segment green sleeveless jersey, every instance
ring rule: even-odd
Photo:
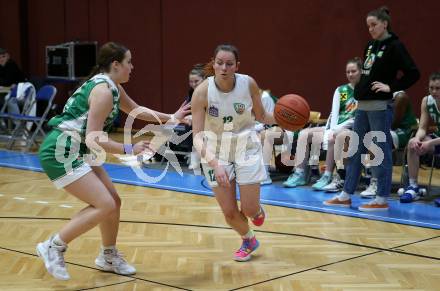
[[[62,114],[54,117],[47,124],[61,131],[76,131],[81,137],[83,143],[85,140],[85,134],[89,110],[89,97],[92,90],[95,86],[102,83],[106,83],[112,91],[113,99],[113,106],[112,110],[104,123],[103,131],[109,132],[113,123],[119,112],[119,90],[115,83],[105,74],[98,74],[93,77],[80,86],[68,100],[65,105]]]
[[[436,135],[439,136],[440,136],[440,114],[435,98],[430,95],[427,98],[427,110],[430,117],[433,121],[437,127]]]
[[[357,102],[354,98],[354,90],[347,84],[338,87],[337,89],[339,93],[339,98],[340,104],[338,120],[337,124],[341,124],[349,119],[354,118],[354,114],[356,110],[357,106]]]
[[[398,126],[398,128],[407,129],[411,129],[413,126],[417,125],[417,119],[416,115],[415,115],[411,104],[410,103],[407,107],[401,122]]]

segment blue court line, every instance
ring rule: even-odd
[[[436,229],[440,229],[440,208],[435,207],[432,203],[422,202],[417,202],[406,204],[402,204],[397,200],[390,198],[389,201],[390,210],[381,212],[361,212],[356,208],[369,200],[362,199],[357,195],[352,195],[352,208],[341,208],[326,206],[321,203],[325,200],[333,196],[331,195],[317,191],[313,191],[310,187],[286,188],[276,184],[261,186],[261,201],[265,204],[333,214],[402,224]],[[212,190],[206,188],[206,182],[202,176],[197,176],[183,172],[182,176],[172,170],[167,172],[161,180],[155,183],[150,183],[140,179],[130,167],[116,164],[104,164],[104,167],[114,182],[126,184],[188,193],[207,196],[213,196]],[[35,154],[13,152],[11,151],[0,150],[0,167],[7,167],[25,170],[42,171],[38,158]],[[158,177],[162,172],[162,170],[142,168],[141,172],[152,177]]]

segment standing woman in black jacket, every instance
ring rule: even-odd
[[[371,136],[375,136],[373,143],[369,148],[374,148],[374,154],[375,158],[372,162],[374,170],[378,179],[378,188],[376,198],[369,202],[358,207],[360,211],[369,211],[388,210],[387,198],[391,192],[392,174],[392,139],[390,135],[390,131],[393,112],[392,105],[392,97],[394,92],[407,89],[419,79],[420,73],[408,52],[397,36],[391,32],[391,20],[389,11],[385,6],[368,13],[366,21],[372,39],[368,43],[364,52],[364,62],[360,82],[355,86],[354,96],[358,101],[358,108],[355,114],[354,132],[359,138],[358,148],[348,163],[345,182],[343,191],[332,199],[325,201],[325,205],[351,207],[351,194],[355,193],[361,170],[361,155],[367,153],[364,138],[366,136],[366,142],[371,141]],[[400,71],[402,75],[398,77]]]

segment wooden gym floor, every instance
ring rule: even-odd
[[[170,191],[120,184],[115,185],[122,199],[121,221],[118,246],[125,254],[127,260],[136,266],[138,273],[133,276],[122,276],[98,271],[94,266],[94,260],[100,245],[99,232],[96,228],[72,242],[66,255],[69,271],[72,277],[70,281],[57,281],[47,274],[42,262],[35,254],[35,245],[57,230],[75,213],[85,205],[63,191],[57,191],[43,173],[0,167],[0,290],[253,290],[439,290],[440,274],[440,231],[432,229],[274,206],[266,206],[268,221],[256,232],[261,245],[252,261],[245,263],[234,262],[231,257],[240,244],[238,236],[225,224],[222,214],[214,198]]]

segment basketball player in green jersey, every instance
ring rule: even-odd
[[[106,134],[120,110],[133,115],[133,110],[142,108],[126,94],[121,84],[128,82],[133,66],[131,62],[131,52],[121,45],[111,42],[102,46],[98,54],[97,65],[91,75],[94,75],[76,90],[65,106],[62,114],[51,119],[48,124],[53,128],[40,147],[39,156],[43,169],[57,188],[62,188],[88,205],[78,213],[54,235],[47,240],[37,245],[37,253],[43,259],[48,272],[58,279],[65,280],[70,278],[63,258],[69,242],[98,225],[101,231],[102,243],[101,251],[94,262],[99,269],[124,275],[130,275],[136,272],[135,268],[127,263],[115,247],[118,232],[121,202],[117,192],[105,170],[87,153],[92,152],[99,155],[105,152],[123,154],[139,154],[145,151],[153,151],[145,140],[134,144],[123,144],[109,139]],[[173,115],[153,111],[146,108],[135,117],[147,121],[164,121],[182,119],[189,111],[189,105],[184,105]]]
[[[419,127],[414,138],[409,141],[407,156],[408,165],[409,185],[400,197],[400,202],[407,203],[420,199],[421,195],[419,186],[417,182],[418,173],[420,160],[419,157],[424,154],[431,153],[440,154],[440,76],[440,72],[434,72],[429,79],[429,91],[430,95],[423,97],[421,105],[421,114]],[[437,127],[437,131],[432,134],[428,134],[428,128],[431,120]],[[434,202],[440,207],[440,199],[438,197]]]

